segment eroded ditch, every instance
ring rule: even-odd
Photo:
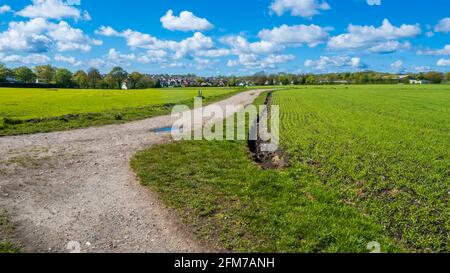
[[[267,151],[263,147],[268,145],[272,145],[270,140],[264,140],[268,138],[260,136],[260,126],[269,126],[266,124],[270,124],[270,120],[266,123],[260,122],[263,120],[271,117],[272,106],[273,100],[273,95],[271,91],[267,95],[265,102],[265,107],[263,111],[259,113],[250,130],[249,135],[248,146],[254,160],[256,162],[264,169],[282,169],[290,166],[289,157],[287,153],[278,146],[274,151]],[[257,135],[256,140],[252,140],[251,135]]]

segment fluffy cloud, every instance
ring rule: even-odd
[[[138,62],[145,63],[161,63],[165,61],[166,61],[167,54],[168,55],[166,51],[162,50],[149,50],[144,54],[142,54],[137,58]]]
[[[107,57],[108,62],[105,62],[100,59],[91,60],[91,65],[96,67],[103,66],[107,64],[110,66],[119,65],[129,65],[129,63],[135,61],[146,64],[151,63],[162,63],[166,61],[167,52],[162,50],[148,50],[147,52],[137,55],[133,54],[124,54],[120,52],[113,48],[109,50]]]
[[[285,63],[294,60],[296,56],[290,55],[276,55],[272,54],[262,59],[260,59],[257,55],[253,54],[241,54],[237,60],[229,60],[227,64],[230,67],[238,66],[241,65],[247,68],[252,69],[264,69],[269,68],[273,69],[276,68],[277,64]]]
[[[55,46],[57,51],[72,51],[77,50],[85,52],[90,50],[92,45],[100,45],[101,41],[92,39],[88,36],[84,34],[82,30],[73,28],[66,22],[62,21],[57,24],[49,22],[43,18],[37,18],[24,22],[11,22],[7,30],[0,33],[0,51],[28,52],[35,53],[42,53],[48,51]]]
[[[258,35],[261,40],[254,42],[250,42],[245,38],[241,36],[228,36],[221,39],[222,43],[228,46],[230,55],[237,55],[238,59],[229,61],[227,66],[236,66],[241,65],[247,68],[275,68],[277,64],[284,63],[293,60],[294,56],[290,55],[274,54],[290,47],[306,44],[313,47],[326,41],[329,36],[328,32],[330,29],[321,27],[314,25],[297,25],[293,26],[284,25],[271,29],[264,29],[260,31]],[[266,55],[264,58],[259,55]]]
[[[201,57],[206,57],[215,58],[227,56],[231,54],[231,51],[228,49],[220,48],[218,49],[210,49],[196,52],[195,55]]]
[[[2,38],[2,45],[0,42],[0,51],[8,50],[15,51],[42,52],[48,51],[51,45],[56,45],[56,50],[61,52],[64,51],[75,51],[77,50],[86,52],[91,50],[92,45],[101,45],[102,41],[92,39],[88,36],[84,34],[82,30],[71,27],[67,22],[62,21],[57,24],[51,23],[41,18],[31,19],[29,22],[11,23],[9,29],[0,35]]]
[[[9,55],[7,56],[2,53],[0,53],[0,62],[11,63],[17,63],[29,65],[34,65],[47,63],[51,60],[45,55],[41,54],[32,54],[24,56],[20,55]]]
[[[439,56],[446,55],[450,55],[450,44],[448,45],[447,45],[442,49],[433,50],[433,49],[424,50],[420,50],[416,53],[419,55],[434,55]]]
[[[414,69],[418,72],[428,72],[432,70],[433,69],[429,66],[416,66]]]
[[[403,43],[396,41],[387,41],[387,42],[376,44],[368,50],[374,53],[380,53],[382,54],[393,53],[400,50],[407,50],[411,48],[411,43],[407,42]]]
[[[438,59],[437,66],[450,66],[450,59],[440,59],[439,61]]]
[[[450,31],[450,18],[445,18],[441,20],[440,21],[435,27],[435,31],[438,32],[449,33]]]
[[[264,67],[275,68],[277,64],[285,63],[291,61],[295,59],[295,56],[293,55],[276,55],[272,54],[262,60],[262,66]]]
[[[108,59],[112,61],[119,62],[119,63],[125,61],[131,61],[136,59],[136,56],[133,54],[122,54],[115,49],[113,47],[111,50],[110,48],[108,55]]]
[[[367,4],[371,6],[380,6],[381,4],[381,0],[367,0]]]
[[[171,62],[169,63],[163,64],[162,63],[161,68],[165,69],[168,68],[185,68],[188,66],[184,63],[180,62]]]
[[[100,58],[96,58],[89,61],[89,63],[90,67],[97,68],[105,67],[106,65],[106,64],[105,60],[104,60]]]
[[[118,32],[110,27],[103,26],[95,32],[98,34],[108,36],[115,36],[124,38],[127,42],[127,45],[132,48],[138,48],[150,50],[168,50],[174,52],[173,57],[176,59],[180,59],[189,56],[194,55],[198,52],[206,51],[214,48],[214,43],[212,39],[199,32],[194,33],[193,36],[182,40],[178,42],[171,40],[161,40],[148,34],[143,33],[129,29],[122,32]]]
[[[347,68],[360,69],[365,67],[366,66],[362,63],[360,58],[354,57],[353,58],[346,56],[334,56],[330,57],[326,56],[322,56],[317,60],[307,60],[304,65],[307,67],[313,68],[317,70],[325,70],[333,68]]]
[[[8,5],[2,5],[4,6],[0,6],[0,14],[8,12],[11,12],[12,10],[10,6]]]
[[[403,61],[399,60],[391,64],[391,68],[395,70],[402,70],[403,68]]]
[[[75,57],[68,57],[60,55],[56,55],[54,58],[55,61],[62,62],[70,64],[74,66],[78,66],[82,65],[82,62],[77,60]]]
[[[221,42],[229,46],[232,53],[236,55],[245,54],[268,54],[283,49],[283,47],[275,43],[268,41],[249,42],[247,39],[241,36],[229,36],[221,39]]]
[[[267,41],[278,44],[307,44],[311,47],[315,46],[326,41],[329,36],[328,31],[332,29],[328,28],[323,28],[319,26],[311,24],[313,25],[297,25],[293,26],[283,25],[279,27],[274,28],[270,30],[264,29],[260,31],[258,35],[262,40]]]
[[[0,33],[0,51],[19,51],[24,52],[39,53],[46,52],[51,46],[52,42],[43,32],[48,30],[49,24],[45,19],[40,18],[36,18],[27,22],[13,22],[9,23],[9,28],[5,31]]]
[[[125,38],[127,42],[127,45],[133,48],[144,48],[148,49],[158,47],[158,45],[162,42],[153,36],[129,29],[123,32],[118,34],[118,36]]]
[[[279,16],[283,15],[286,12],[290,12],[292,16],[297,16],[309,18],[320,13],[321,10],[329,10],[330,6],[327,2],[319,0],[274,0],[270,7],[271,11],[275,12]]]
[[[62,21],[57,25],[52,26],[50,31],[48,33],[49,37],[56,41],[57,50],[61,52],[66,51],[73,51],[77,50],[87,52],[91,50],[92,45],[101,45],[101,41],[95,40],[91,40],[88,36],[84,35],[83,31],[79,29],[72,28],[67,22]]]
[[[144,61],[145,53],[138,55],[133,54],[135,53],[126,54],[119,51],[114,48],[111,48],[106,55],[100,58],[96,58],[92,59],[88,62],[89,66],[97,68],[109,67],[120,66],[130,66],[134,62],[147,63],[151,61]]]
[[[350,25],[348,28],[348,33],[342,34],[331,38],[328,43],[328,48],[333,50],[348,49],[356,49],[371,48],[376,50],[383,47],[382,44],[387,42],[391,42],[390,46],[393,46],[396,40],[415,37],[421,33],[420,25],[402,25],[398,27],[393,26],[387,19],[385,19],[380,27]]]
[[[59,19],[68,17],[69,18],[77,18],[75,19],[81,18],[81,14],[80,10],[74,7],[68,3],[61,0],[32,0],[32,4],[26,7],[22,10],[16,13],[19,15],[24,17],[33,18],[44,18]]]
[[[109,26],[102,26],[97,30],[94,32],[98,35],[100,35],[109,37],[114,36],[118,36],[120,35],[119,32],[118,32],[111,27]]]
[[[167,48],[175,52],[175,58],[178,59],[182,58],[188,55],[197,51],[205,50],[210,49],[214,47],[214,43],[211,38],[206,36],[199,32],[197,32],[191,37],[178,42],[169,41],[171,42],[165,42],[163,48]]]
[[[203,31],[208,30],[213,28],[213,26],[207,19],[196,17],[192,12],[186,11],[181,12],[179,16],[174,16],[172,10],[169,10],[160,20],[164,28],[173,31]]]
[[[211,69],[209,70],[215,69],[214,66],[217,62],[217,60],[206,59],[202,58],[194,58],[195,65],[193,66],[198,70]]]

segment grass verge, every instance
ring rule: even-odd
[[[0,253],[18,253],[20,252],[20,248],[19,248],[12,243],[11,243],[9,239],[12,233],[13,228],[8,219],[5,211],[0,210]]]

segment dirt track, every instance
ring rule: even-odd
[[[131,123],[53,133],[0,138],[0,207],[7,210],[16,229],[16,240],[23,246],[26,252],[70,252],[67,247],[70,241],[75,247],[79,242],[82,252],[197,252],[208,251],[207,247],[200,245],[192,234],[182,228],[176,216],[159,202],[154,194],[140,186],[129,166],[129,160],[137,151],[153,145],[170,141],[169,135],[152,133],[151,129],[172,125],[173,118],[169,116],[161,116]],[[214,104],[223,108],[227,105],[248,105],[263,91],[257,90],[238,94],[228,99]]]

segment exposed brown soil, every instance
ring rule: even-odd
[[[275,151],[271,152],[264,151],[263,146],[269,143],[269,142],[262,140],[258,132],[257,140],[249,140],[248,145],[254,159],[263,169],[282,169],[290,166],[288,154],[286,153],[279,147]],[[272,104],[272,94],[273,93],[269,92],[266,99],[265,103],[267,112],[270,117],[270,113]],[[261,117],[260,114],[254,124],[252,129],[257,131],[260,125],[260,121]]]

